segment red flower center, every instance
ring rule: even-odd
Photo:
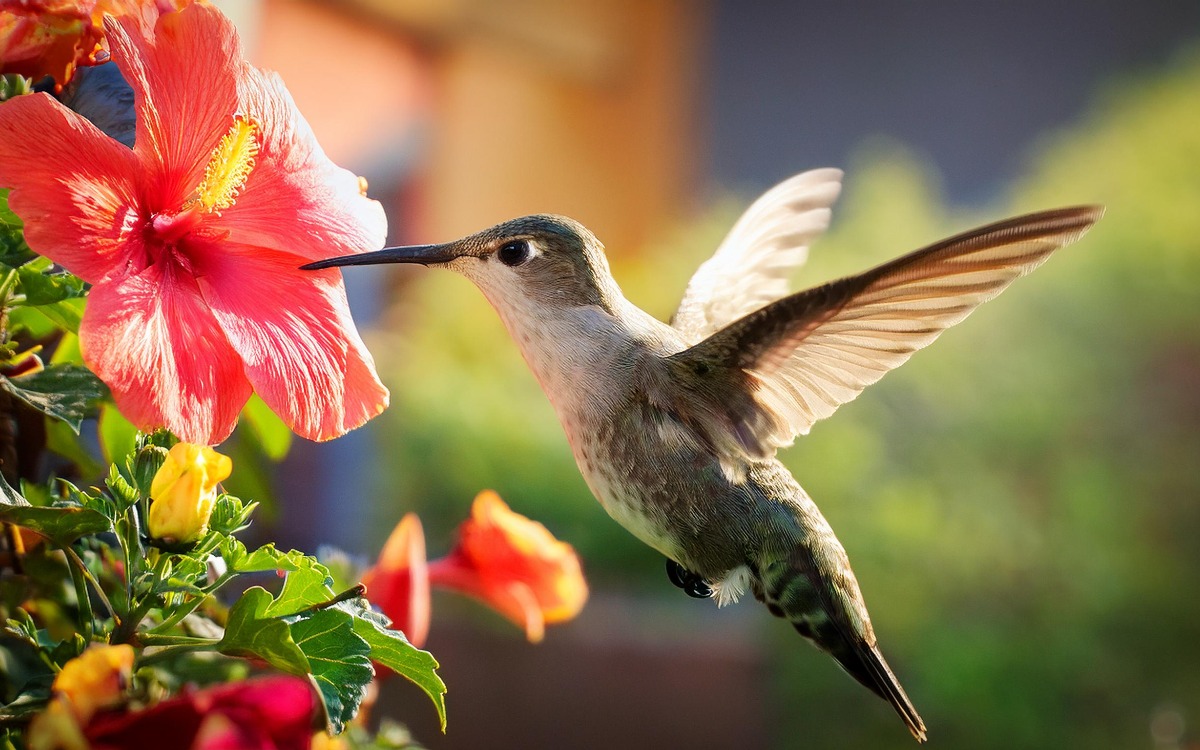
[[[244,115],[234,115],[231,127],[213,150],[200,183],[183,203],[177,212],[161,211],[150,215],[146,228],[146,239],[151,263],[165,259],[173,260],[188,273],[194,272],[186,240],[202,223],[205,216],[214,214],[233,206],[254,168],[259,149],[257,120]]]

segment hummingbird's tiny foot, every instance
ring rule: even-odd
[[[701,576],[685,568],[677,562],[668,558],[666,562],[667,573],[671,582],[690,596],[696,598],[708,598],[712,596],[712,588]]]

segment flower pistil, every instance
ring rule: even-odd
[[[255,160],[260,148],[258,138],[259,124],[251,116],[234,115],[233,124],[212,152],[202,181],[186,205],[185,209],[200,206],[206,212],[219,212],[232,206],[247,180],[255,165]]]

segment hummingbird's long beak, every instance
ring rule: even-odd
[[[301,266],[301,270],[315,270],[333,267],[393,263],[415,263],[425,265],[448,262],[462,255],[454,243],[449,244],[400,246],[387,248],[372,252],[336,257],[313,262]]]

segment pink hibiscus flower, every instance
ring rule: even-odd
[[[253,390],[297,433],[312,440],[328,440],[364,423],[387,407],[388,395],[351,320],[341,277],[336,271],[314,273],[297,270],[303,262],[379,248],[385,239],[386,221],[380,205],[362,195],[359,179],[326,158],[279,78],[244,63],[234,25],[214,8],[200,3],[172,13],[105,19],[105,29],[113,59],[134,90],[137,116],[136,146],[130,151],[45,94],[21,96],[0,105],[0,187],[11,187],[10,206],[24,221],[28,245],[93,285],[80,331],[84,361],[110,386],[119,409],[141,429],[165,426],[187,442],[213,445],[228,436]]]

